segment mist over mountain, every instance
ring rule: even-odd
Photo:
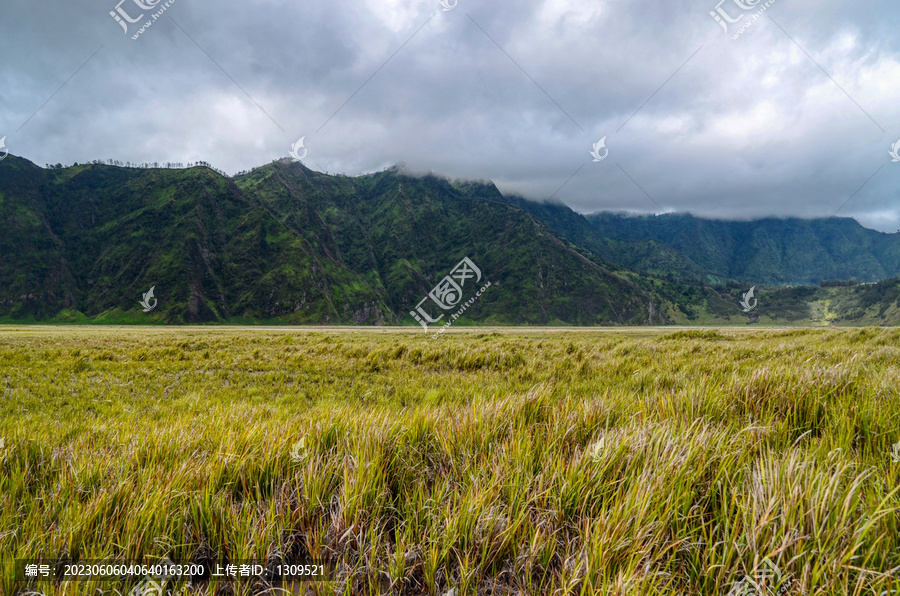
[[[778,323],[891,323],[898,320],[898,286],[893,280],[876,286],[777,288],[832,279],[878,280],[897,274],[896,236],[872,232],[849,220],[762,220],[755,222],[716,222],[683,215],[641,217],[601,214],[585,217],[562,204],[540,203],[502,194],[493,183],[453,180],[430,174],[412,174],[398,167],[365,176],[326,175],[287,158],[230,178],[205,166],[182,169],[121,167],[97,164],[45,169],[12,155],[0,162],[0,219],[6,232],[0,240],[0,320],[15,322],[313,324],[416,325],[412,312],[444,283],[456,264],[468,257],[490,288],[468,305],[460,324],[587,325],[710,324],[761,320]],[[749,318],[741,309],[739,298],[752,283],[764,305]],[[450,314],[427,302],[433,317]],[[142,298],[153,288],[152,304]],[[458,289],[470,300],[470,287]]]

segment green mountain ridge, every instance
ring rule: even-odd
[[[710,278],[720,280],[730,279],[770,285],[816,285],[826,280],[857,280],[861,282],[873,282],[900,275],[900,234],[887,234],[865,228],[851,218],[800,219],[796,218],[766,218],[748,221],[735,221],[702,219],[689,214],[636,215],[602,212],[585,217],[602,236],[632,247],[655,242],[679,257],[680,261],[673,261],[672,275],[685,279]],[[654,264],[643,256],[620,252],[608,256],[636,270],[659,273]]]
[[[537,202],[512,195],[503,198],[507,203],[523,209],[550,227],[562,238],[571,243],[587,250],[592,257],[603,263],[615,263],[617,267],[648,273],[652,275],[671,275],[677,271],[677,277],[684,280],[717,282],[725,279],[709,275],[686,256],[674,249],[655,240],[620,240],[602,234],[591,222],[588,217],[581,215],[562,203],[554,202]]]
[[[548,325],[740,324],[755,321],[773,324],[894,324],[900,321],[900,283],[893,279],[872,286],[779,288],[779,275],[747,280],[734,273],[763,271],[764,259],[746,259],[741,243],[775,242],[760,232],[744,236],[696,218],[679,216],[670,225],[603,214],[586,217],[559,203],[542,203],[502,194],[492,183],[450,180],[434,175],[411,175],[398,168],[356,177],[322,174],[285,159],[230,178],[203,166],[184,169],[144,169],[92,164],[46,170],[13,155],[0,162],[0,219],[6,232],[0,239],[0,322],[147,324],[230,323],[234,324],[417,325],[410,313],[465,256],[472,260],[491,284],[455,324]],[[872,275],[889,272],[895,250],[860,226],[869,243],[846,267]],[[760,307],[747,315],[738,302],[751,283],[756,284]],[[824,245],[830,237],[814,231],[838,224],[795,225]],[[153,286],[158,304],[146,314],[138,301]],[[463,288],[462,305],[474,295],[473,286]],[[452,314],[426,302],[434,316]],[[702,240],[693,247],[689,230],[696,230]],[[790,275],[810,268],[785,266]]]
[[[630,281],[579,255],[523,210],[475,196],[485,187],[452,184],[434,176],[415,178],[394,170],[353,178],[321,174],[284,159],[230,180],[203,166],[184,170],[124,168],[94,164],[47,170],[12,156],[0,163],[0,218],[7,232],[0,243],[0,317],[11,320],[89,319],[96,322],[279,322],[291,324],[411,324],[409,313],[463,256],[473,259],[493,285],[466,313],[465,321],[504,324],[633,324],[663,322],[652,317],[651,297]],[[152,286],[159,306],[144,314],[137,301]]]

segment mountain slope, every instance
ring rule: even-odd
[[[232,180],[203,167],[180,170],[122,168],[93,164],[46,171],[12,155],[0,163],[0,220],[5,224],[0,271],[0,318],[44,320],[83,316],[102,322],[152,322],[189,323],[223,321],[346,324],[412,323],[409,311],[464,257],[470,257],[494,285],[466,313],[465,320],[513,324],[635,324],[657,322],[650,297],[630,281],[583,257],[523,210],[474,195],[474,187],[456,186],[433,176],[418,178],[393,170],[355,178],[323,175],[286,160],[270,164]],[[156,310],[143,314],[137,300],[152,286],[159,301]]]
[[[43,198],[46,193],[45,171],[30,162],[10,156],[0,163],[3,175],[0,181],[0,221],[3,225],[3,233],[0,237],[0,312],[16,317],[46,316],[74,306],[78,300],[77,286],[62,242],[52,229],[48,209]]]
[[[0,166],[0,321],[134,323],[417,324],[409,313],[467,256],[492,284],[466,311],[459,324],[596,325],[673,324],[893,324],[900,322],[900,283],[895,278],[872,286],[776,288],[783,280],[824,270],[823,277],[842,278],[838,263],[857,277],[889,272],[898,255],[896,236],[875,233],[841,220],[812,221],[710,222],[682,215],[658,221],[601,214],[587,219],[561,204],[533,202],[500,193],[492,183],[450,181],[434,176],[413,176],[396,169],[352,178],[318,173],[285,159],[230,179],[204,166],[181,170],[123,168],[94,164],[47,170],[11,155]],[[741,309],[740,296],[755,284],[759,304],[749,315]],[[145,314],[138,301],[152,286],[159,303]],[[475,290],[468,285],[464,298],[470,300]],[[817,257],[817,250],[831,256],[831,261]]]
[[[769,218],[750,221],[722,221],[701,219],[688,214],[667,214],[655,216],[634,216],[611,213],[597,213],[586,217],[601,235],[622,242],[656,242],[683,256],[687,265],[675,271],[681,275],[694,276],[697,270],[718,278],[779,285],[819,284],[822,280],[851,280],[872,282],[900,275],[900,234],[886,234],[864,228],[857,221],[847,218],[807,219],[781,219]]]
[[[91,165],[54,170],[31,169],[13,185],[7,168],[22,169],[22,161],[11,157],[0,164],[0,195],[3,201],[1,216],[21,239],[14,245],[4,245],[4,268],[0,283],[1,315],[44,317],[69,308],[89,316],[124,321],[162,320],[176,323],[218,321],[241,315],[251,319],[288,317],[291,322],[347,322],[373,302],[371,295],[362,300],[340,298],[335,305],[334,292],[359,281],[324,264],[317,253],[229,180],[204,167],[185,170],[148,170]],[[43,275],[39,282],[46,288],[39,296],[17,286],[31,286],[27,282],[10,284],[14,271],[28,270],[31,261],[44,262],[46,253],[62,263],[63,275]],[[142,314],[136,300],[152,286],[160,305],[148,318]],[[33,216],[27,221],[42,221],[27,228],[13,213],[26,207]],[[372,322],[384,321],[390,312],[378,308],[377,299]],[[55,240],[58,254],[41,249]],[[35,295],[33,299],[18,299],[23,295]]]
[[[494,285],[466,315],[470,320],[530,324],[626,324],[650,321],[650,299],[636,286],[565,246],[551,231],[523,211],[495,200],[499,193],[493,185],[456,185],[435,176],[412,177],[395,169],[357,178],[325,176],[284,160],[257,170],[235,182],[258,198],[274,215],[294,229],[302,230],[339,264],[365,278],[383,294],[391,310],[403,317],[463,256],[472,259]]]
[[[684,280],[711,282],[719,281],[717,277],[711,276],[682,253],[655,240],[619,240],[602,234],[587,218],[559,202],[536,202],[513,195],[500,198],[505,202],[526,211],[550,227],[559,237],[575,246],[586,249],[586,255],[600,263],[613,268],[640,271],[659,276],[671,276]]]

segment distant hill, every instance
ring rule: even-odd
[[[687,256],[675,249],[653,239],[641,240],[623,240],[606,235],[591,223],[590,219],[557,202],[536,202],[512,195],[500,199],[529,213],[552,229],[561,238],[575,246],[585,250],[588,257],[615,268],[638,271],[660,276],[673,277],[677,279],[703,283],[723,281],[727,278],[712,275],[691,261]]]
[[[720,280],[729,279],[772,285],[814,285],[826,280],[857,280],[861,282],[873,282],[900,275],[900,234],[887,234],[864,228],[855,220],[847,218],[805,219],[783,219],[769,218],[750,221],[727,221],[703,219],[687,214],[668,214],[653,216],[635,216],[611,213],[597,213],[586,217],[601,236],[620,242],[625,251],[606,253],[606,257],[633,269],[659,273],[658,261],[648,258],[645,250],[630,251],[626,248],[654,243],[662,248],[655,254],[667,254],[672,274],[685,278],[698,278],[698,272],[710,279]]]

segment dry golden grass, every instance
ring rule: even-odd
[[[279,553],[298,561],[305,552],[336,559],[330,581],[301,586],[315,594],[686,594],[725,594],[768,557],[789,580],[788,594],[882,594],[900,589],[900,462],[892,461],[891,446],[900,441],[900,331],[870,330],[453,330],[437,341],[410,330],[170,328],[0,328],[0,472],[0,593],[31,589],[71,595],[130,590],[131,584],[81,582],[27,587],[14,581],[14,560],[38,557],[135,560],[163,557],[186,563],[211,555],[261,560]],[[248,593],[259,586],[234,585],[229,589]],[[218,582],[194,591],[227,590]]]

